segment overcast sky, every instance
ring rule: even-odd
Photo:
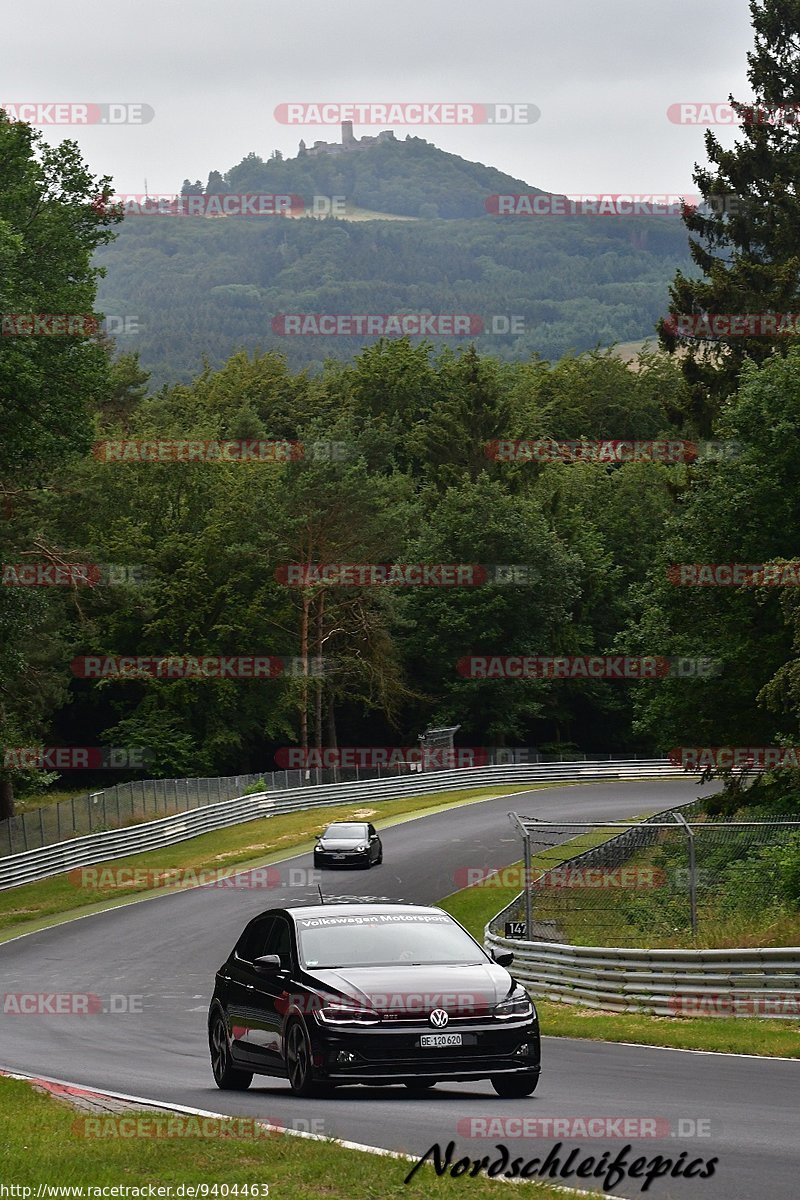
[[[226,170],[251,151],[265,158],[276,148],[293,157],[299,140],[339,140],[338,128],[282,126],[273,116],[277,104],[296,101],[441,101],[530,102],[542,111],[538,123],[503,128],[484,124],[463,128],[394,126],[397,137],[412,132],[453,153],[497,167],[540,188],[561,193],[692,191],[691,166],[704,158],[702,127],[670,124],[665,111],[674,102],[748,98],[745,55],[753,40],[746,0],[666,0],[657,4],[626,0],[366,0],[279,2],[272,0],[140,0],[121,6],[88,0],[39,0],[33,10],[7,2],[0,34],[0,102],[144,103],[156,110],[154,120],[143,126],[52,127],[43,131],[50,142],[75,137],[94,173],[112,175],[117,192],[162,192],[176,192],[185,177],[206,179],[211,169]],[[377,132],[363,125],[356,135]]]

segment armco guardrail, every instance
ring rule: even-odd
[[[485,940],[486,948],[512,950],[516,958],[511,971],[534,997],[547,998],[581,1006],[620,1012],[641,1011],[663,1016],[700,1015],[776,1017],[800,1015],[800,947],[755,949],[677,950],[622,949],[512,940],[497,935],[487,926]]]
[[[514,951],[513,973],[531,995],[584,1007],[620,1012],[635,1011],[664,1016],[800,1016],[800,947],[739,949],[662,949],[579,946],[565,943],[504,938],[497,931],[519,909],[521,897],[517,897],[487,924],[483,940],[487,949]],[[566,860],[572,866],[590,866],[610,847],[612,863],[625,861],[630,836],[625,832],[590,850]],[[642,825],[661,820],[673,811],[686,813],[689,804],[650,816]]]
[[[332,784],[253,794],[126,828],[102,832],[0,858],[0,890],[77,868],[174,844],[206,832],[273,815],[316,807],[360,801],[373,802],[397,797],[489,786],[498,787],[540,782],[569,782],[686,776],[665,760],[612,760],[484,767],[411,774],[397,778],[357,783]]]

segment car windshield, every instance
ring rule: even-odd
[[[322,838],[333,839],[365,839],[367,835],[366,825],[361,824],[351,824],[343,823],[329,825]]]
[[[445,914],[407,913],[390,914],[334,915],[297,918],[297,927],[301,956],[308,969],[382,966],[469,964],[484,963],[487,956],[466,933]]]

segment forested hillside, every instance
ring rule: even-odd
[[[349,221],[333,218],[128,216],[115,242],[96,256],[108,275],[99,286],[98,307],[111,317],[132,319],[118,347],[138,351],[154,385],[189,380],[205,360],[218,367],[237,349],[281,351],[291,366],[320,369],[326,358],[349,359],[374,338],[339,336],[289,336],[275,330],[283,313],[337,314],[456,313],[477,317],[476,347],[509,362],[538,354],[548,359],[651,335],[664,307],[675,267],[688,265],[685,232],[677,217],[573,216],[496,216],[485,211],[490,194],[538,190],[489,168],[446,154],[420,139],[382,143],[350,154],[265,162],[251,155],[223,176],[212,173],[208,192],[297,194],[310,201],[313,196],[344,196],[348,204],[424,219],[404,221]]]

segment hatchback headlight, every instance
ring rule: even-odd
[[[508,998],[494,1007],[493,1016],[499,1020],[517,1020],[536,1016],[535,1008],[527,993],[522,989],[518,989]]]
[[[357,848],[357,852],[363,852],[366,850],[366,846],[360,844]]]
[[[329,1003],[316,1010],[316,1016],[322,1024],[336,1026],[354,1026],[379,1024],[380,1016],[376,1011],[341,1004]]]

